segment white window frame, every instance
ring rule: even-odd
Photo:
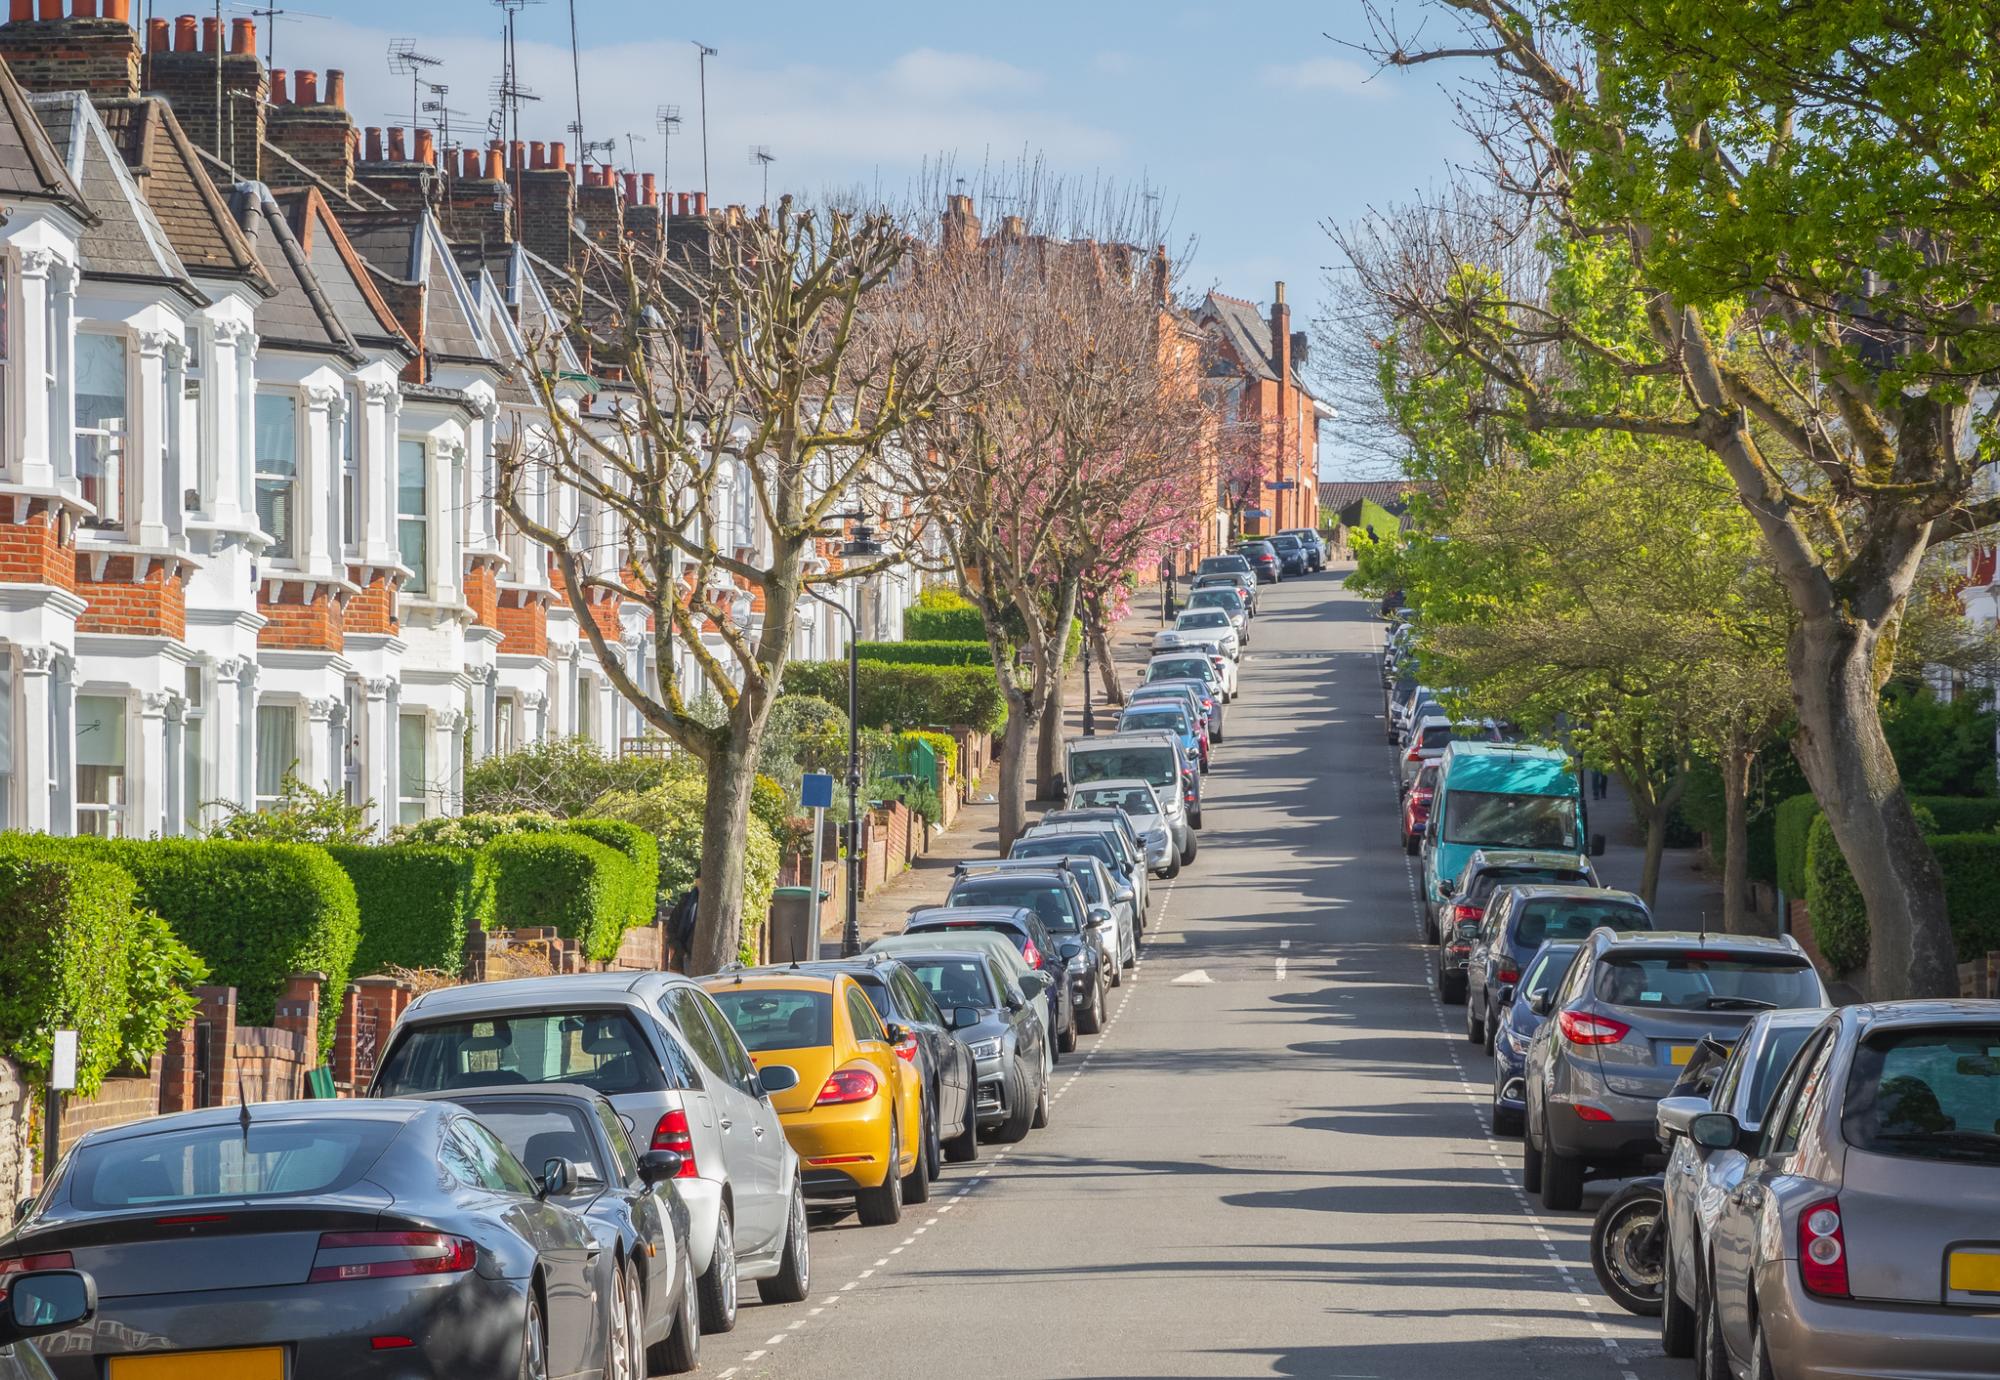
[[[302,705],[291,699],[273,697],[259,699],[253,720],[253,744],[256,750],[252,776],[256,810],[262,810],[276,804],[282,793],[284,776],[300,763],[303,725]],[[273,783],[277,790],[268,793],[264,788],[267,760],[262,745],[262,721],[266,711],[287,714],[291,723],[290,735],[291,751],[288,759],[277,767]]]
[[[272,543],[265,555],[275,563],[292,564],[304,559],[299,538],[300,515],[302,510],[300,479],[306,448],[303,432],[305,413],[304,399],[296,388],[258,388],[252,399],[250,441],[252,473],[253,512],[261,530],[263,523],[262,486],[267,482],[287,481],[289,529],[282,541],[276,532],[265,531]],[[289,403],[292,409],[292,470],[288,476],[265,470],[260,437],[262,429],[257,417],[259,406],[266,398]]]
[[[429,438],[422,435],[398,435],[394,476],[395,504],[395,546],[399,561],[412,570],[412,577],[404,592],[419,598],[429,597],[431,590],[432,541],[435,535],[430,523],[430,510],[432,449]],[[420,501],[421,513],[405,512],[403,476],[404,448],[415,446],[420,453],[423,485]],[[415,524],[421,535],[419,561],[413,566],[408,560],[403,541],[405,527]]]
[[[79,836],[125,837],[132,803],[131,792],[133,773],[130,742],[132,710],[129,697],[84,691],[76,695],[73,723],[78,742],[74,750],[77,776],[73,831]],[[83,799],[83,773],[88,769],[82,763],[82,735],[90,731],[111,729],[101,717],[85,718],[94,712],[85,708],[86,701],[99,701],[121,705],[116,720],[119,789],[111,793],[118,799],[88,802]],[[99,828],[86,828],[85,817],[102,819]]]
[[[82,341],[87,338],[116,341],[123,356],[123,390],[124,412],[120,427],[84,426],[77,410],[84,395],[79,391],[72,394],[71,437],[74,471],[81,489],[88,481],[101,485],[94,499],[86,488],[85,497],[100,511],[83,521],[83,526],[112,530],[124,529],[130,505],[127,490],[127,448],[132,437],[135,353],[132,338],[126,331],[79,331],[76,355],[82,355]],[[85,437],[105,442],[104,472],[93,480],[84,473]],[[103,499],[108,493],[116,502],[107,513]]]
[[[429,816],[428,768],[431,755],[431,725],[428,715],[420,710],[402,710],[397,717],[397,738],[395,748],[398,755],[398,775],[397,824],[418,823]],[[405,756],[406,738],[411,724],[416,725],[415,738],[418,772],[408,771],[410,764]]]
[[[362,438],[364,394],[356,384],[348,383],[343,386],[343,405],[340,442],[338,451],[340,524],[337,534],[337,547],[348,558],[358,558],[365,535],[361,484]]]

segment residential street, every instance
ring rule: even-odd
[[[909,1370],[884,1356],[888,1340],[927,1337],[935,1369],[970,1376],[1641,1376],[1668,1373],[1652,1325],[1619,1312],[1596,1289],[1587,1258],[1587,1216],[1541,1216],[1518,1190],[1519,1143],[1488,1141],[1484,1121],[1489,1064],[1432,999],[1395,825],[1372,610],[1327,574],[1266,590],[1224,750],[1204,788],[1211,812],[1200,859],[1166,894],[1138,980],[1115,993],[1111,1026],[1062,1067],[1052,1127],[1021,1148],[986,1146],[979,1164],[952,1170],[902,1233],[840,1226],[815,1232],[814,1296],[803,1310],[746,1308],[733,1335],[706,1338],[704,1369],[721,1376],[844,1377]]]

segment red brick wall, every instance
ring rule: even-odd
[[[498,602],[497,574],[493,566],[483,563],[473,563],[465,573],[463,585],[465,602],[472,612],[475,622],[480,626],[494,628],[499,626],[497,616]]]
[[[609,643],[616,645],[622,638],[623,630],[619,614],[623,601],[614,596],[592,597],[589,605],[593,621]]]
[[[389,577],[378,575],[375,580],[363,586],[359,593],[350,598],[345,610],[344,621],[345,630],[360,634],[392,634],[398,631],[396,604],[397,592]]]
[[[62,1120],[63,1144],[70,1145],[87,1132],[125,1125],[155,1116],[160,1104],[161,1060],[156,1056],[147,1075],[105,1078],[97,1094],[89,1098],[66,1098]]]
[[[193,1110],[196,1106],[195,1052],[196,1042],[196,1024],[191,1020],[180,1029],[169,1032],[167,1045],[161,1059],[161,1080],[159,1109],[162,1114]]]
[[[54,515],[45,511],[32,514],[22,523],[0,523],[0,582],[54,585],[73,592],[77,586],[73,548],[62,547],[58,542]]]
[[[106,563],[103,581],[91,581],[86,557],[79,555],[74,562],[75,591],[86,599],[88,608],[77,624],[78,632],[139,634],[185,638],[185,593],[182,579],[168,567],[149,561],[147,576],[136,583],[133,578],[135,559],[117,556]]]
[[[518,594],[511,597],[513,602],[500,604],[495,610],[495,625],[504,635],[500,648],[501,653],[535,656],[547,656],[547,602],[539,596]]]
[[[0,53],[24,89],[36,92],[83,89],[95,96],[119,99],[137,96],[140,85],[138,34],[127,20],[91,17],[15,21],[0,27]]]
[[[258,608],[268,621],[258,634],[258,645],[263,648],[304,649],[338,652],[344,649],[345,614],[333,590],[324,588],[316,590],[308,602],[299,586],[286,587],[274,600],[267,586],[259,592]]]

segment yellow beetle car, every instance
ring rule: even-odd
[[[884,1226],[900,1220],[904,1203],[925,1203],[931,1190],[923,1149],[929,1129],[923,1123],[924,1098],[920,1070],[899,1052],[902,1045],[914,1050],[914,1036],[897,1025],[885,1026],[862,988],[850,976],[769,967],[722,974],[703,983],[757,1065],[783,1064],[799,1073],[797,1086],[771,1097],[790,1144],[800,1158],[803,1189],[808,1198],[853,1198],[861,1223]]]

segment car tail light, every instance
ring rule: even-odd
[[[822,1106],[848,1104],[865,1101],[875,1096],[880,1085],[873,1073],[865,1069],[841,1069],[832,1073],[818,1095],[815,1105]]]
[[[918,1043],[914,1034],[906,1034],[903,1039],[895,1043],[892,1047],[897,1056],[906,1061],[914,1062],[918,1049]]]
[[[1558,1024],[1561,1034],[1573,1044],[1584,1045],[1614,1044],[1623,1039],[1630,1032],[1631,1026],[1605,1017],[1569,1011],[1559,1014]]]
[[[1519,978],[1518,968],[1503,966],[1496,972],[1495,979],[1499,984],[1518,984]]]
[[[689,1178],[697,1177],[695,1152],[688,1119],[685,1110],[676,1108],[665,1112],[657,1122],[650,1143],[650,1150],[671,1150],[682,1156],[681,1169],[676,1177]]]
[[[1584,1121],[1596,1123],[1610,1123],[1613,1119],[1611,1113],[1603,1109],[1587,1104],[1576,1104],[1573,1109],[1578,1118]]]
[[[1416,762],[1422,760],[1422,747],[1420,742],[1413,743],[1405,759],[1408,762]]]
[[[1483,907],[1465,902],[1454,903],[1453,912],[1454,922],[1460,924],[1479,922],[1483,917]]]
[[[38,1254],[0,1258],[0,1294],[4,1294],[7,1281],[12,1275],[34,1271],[74,1269],[72,1254],[66,1250]]]
[[[315,1283],[459,1273],[472,1270],[476,1262],[476,1246],[470,1239],[434,1232],[390,1232],[324,1233],[318,1239],[318,1255],[307,1282]],[[377,1258],[357,1260],[327,1260],[328,1253],[349,1251]]]
[[[1809,1293],[1826,1297],[1845,1298],[1850,1296],[1850,1290],[1840,1209],[1837,1199],[1829,1199],[1807,1208],[1801,1215],[1799,1225],[1799,1258],[1802,1280]]]
[[[1023,955],[1024,960],[1032,967],[1038,969],[1042,967],[1042,955],[1031,939],[1024,942]]]

